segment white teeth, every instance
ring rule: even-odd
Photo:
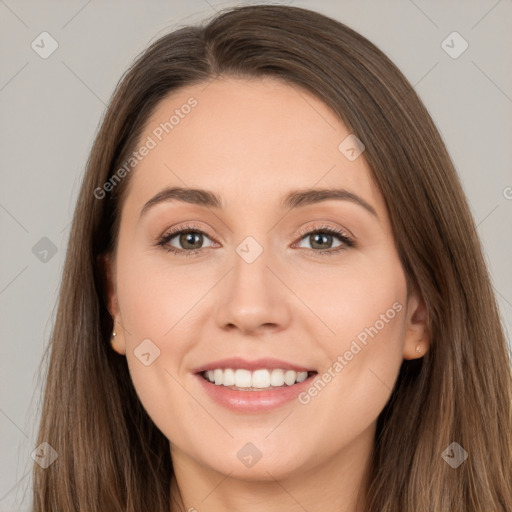
[[[299,383],[305,381],[308,375],[308,372],[304,371],[303,372],[299,372],[297,373],[297,377],[296,381]]]
[[[270,386],[270,372],[265,369],[261,369],[253,372],[252,375],[252,387],[259,388],[266,388]]]
[[[224,371],[222,384],[226,386],[230,386],[235,385],[235,372],[231,369],[226,369]]]
[[[292,385],[294,384],[296,380],[297,374],[296,372],[292,370],[289,370],[285,372],[284,377],[285,383],[288,385]]]
[[[217,385],[221,385],[229,387],[245,388],[266,389],[272,387],[281,387],[286,384],[288,386],[302,382],[308,378],[308,371],[296,372],[292,370],[274,369],[270,370],[266,369],[259,369],[252,372],[245,369],[238,369],[234,370],[229,368],[227,369],[216,369],[203,372],[203,376],[209,381]]]
[[[216,385],[219,385],[223,383],[223,371],[220,369],[215,369],[214,372],[214,381]]]
[[[246,388],[251,387],[251,373],[249,370],[241,369],[237,369],[234,374],[235,382],[235,386],[237,387]],[[223,372],[223,370],[219,371]]]
[[[275,387],[283,386],[284,382],[284,374],[283,370],[277,369],[273,369],[271,375],[270,380],[270,384]]]

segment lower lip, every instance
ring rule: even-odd
[[[262,412],[272,410],[277,408],[284,404],[294,400],[303,391],[310,386],[317,373],[315,373],[302,382],[289,386],[285,386],[265,391],[239,391],[231,389],[222,385],[217,385],[208,381],[199,374],[195,374],[206,393],[217,403],[231,410],[243,412]]]

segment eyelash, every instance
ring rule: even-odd
[[[331,256],[356,245],[354,239],[339,229],[331,226],[307,227],[299,232],[299,241],[306,236],[312,234],[325,233],[337,237],[343,244],[334,249],[317,250],[311,249],[306,249],[311,252],[316,256]],[[172,229],[159,238],[157,245],[161,247],[168,252],[187,257],[194,256],[199,253],[202,249],[186,250],[178,249],[174,247],[167,245],[169,241],[178,235],[184,233],[192,232],[201,234],[211,238],[211,237],[197,226],[191,225],[187,225]]]

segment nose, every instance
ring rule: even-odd
[[[219,304],[216,310],[215,317],[218,326],[225,331],[238,330],[245,335],[255,335],[262,331],[278,332],[288,327],[291,319],[291,302],[293,295],[278,276],[280,272],[276,265],[269,266],[270,262],[265,249],[262,254],[250,264],[237,254],[234,259],[234,267],[223,281],[222,287],[218,291],[218,298]]]

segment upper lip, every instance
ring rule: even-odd
[[[274,369],[293,370],[297,372],[306,371],[314,371],[312,369],[296,364],[273,358],[262,358],[250,361],[239,357],[234,357],[215,361],[202,365],[194,370],[194,373],[199,373],[210,370],[231,368],[232,369],[246,369],[252,371],[259,369]]]

